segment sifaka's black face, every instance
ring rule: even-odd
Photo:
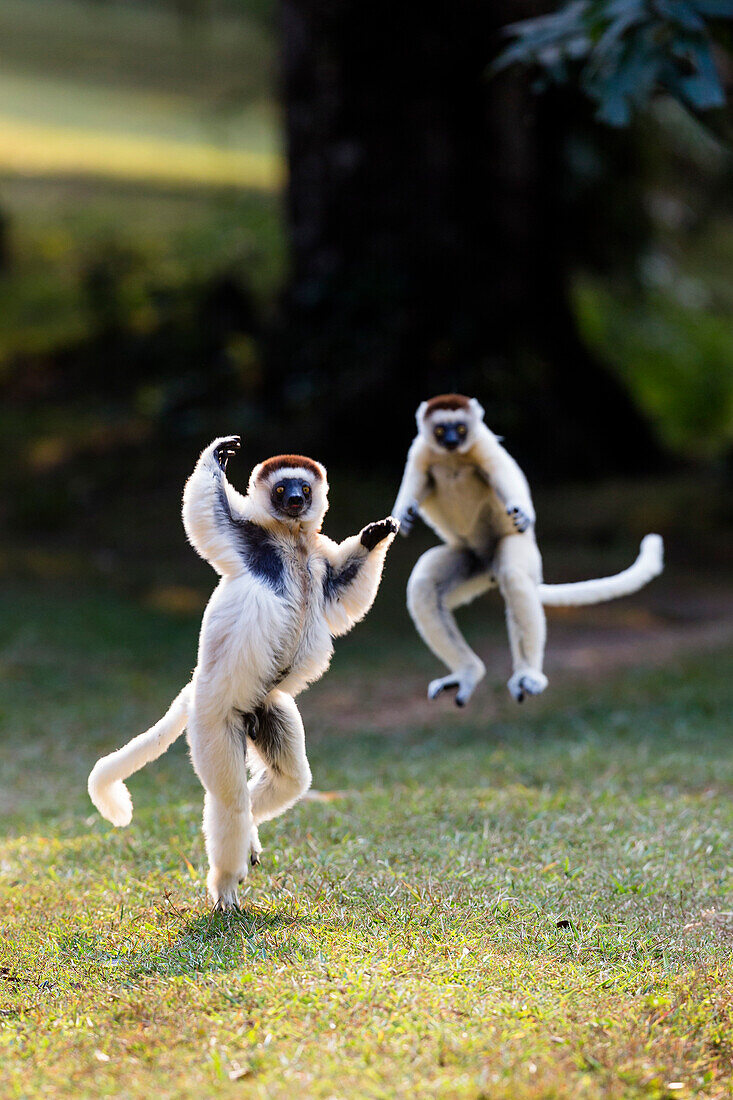
[[[305,514],[309,510],[312,500],[312,487],[306,480],[296,477],[282,478],[271,489],[271,501],[275,511],[289,518],[297,518]]]
[[[467,425],[461,421],[447,421],[436,424],[433,430],[433,434],[436,441],[439,445],[449,451],[457,449],[466,439],[468,431]]]

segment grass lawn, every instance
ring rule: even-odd
[[[3,1097],[473,1097],[728,1097],[732,1095],[731,881],[733,652],[721,652],[572,685],[559,679],[545,697],[521,709],[502,699],[482,721],[489,686],[460,723],[441,705],[425,721],[382,733],[336,727],[320,688],[302,697],[316,787],[338,796],[308,801],[262,830],[265,859],[247,886],[241,916],[213,916],[205,899],[200,791],[181,744],[130,782],[137,813],[129,830],[114,831],[93,812],[84,788],[92,760],[151,723],[184,681],[194,660],[197,617],[175,617],[97,590],[39,584],[5,587],[0,602],[0,1089]],[[389,609],[381,600],[368,627],[338,645],[328,691],[348,691],[354,677],[406,679],[434,671],[416,640],[379,631]]]

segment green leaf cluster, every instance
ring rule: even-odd
[[[666,92],[695,112],[723,106],[725,99],[713,52],[713,31],[717,21],[733,20],[733,0],[571,0],[554,13],[516,23],[506,29],[512,40],[493,65],[495,73],[517,63],[539,67],[538,88],[567,82],[579,69],[579,86],[596,105],[598,119],[612,126],[627,126],[635,110],[642,107],[658,92]]]

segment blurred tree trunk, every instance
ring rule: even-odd
[[[568,98],[535,96],[522,72],[489,79],[485,72],[505,23],[538,12],[537,0],[464,0],[413,9],[379,0],[282,0],[284,93],[290,174],[288,208],[292,246],[292,273],[272,347],[272,370],[279,371],[291,404],[325,455],[372,454],[376,442],[387,458],[403,455],[413,408],[429,394],[455,388],[478,395],[487,408],[487,420],[532,471],[555,477],[641,469],[655,454],[649,433],[620,387],[579,343],[568,299],[568,268],[578,233],[564,179],[565,140],[573,110]]]

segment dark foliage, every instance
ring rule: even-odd
[[[627,126],[635,109],[643,107],[656,92],[667,92],[695,112],[723,106],[725,96],[715,61],[713,47],[714,20],[733,20],[732,0],[572,0],[555,12],[515,23],[507,29],[514,40],[492,66],[496,73],[517,62],[538,66],[541,72],[538,89],[550,82],[567,83],[578,73],[579,86],[595,104],[597,119],[615,126]]]

